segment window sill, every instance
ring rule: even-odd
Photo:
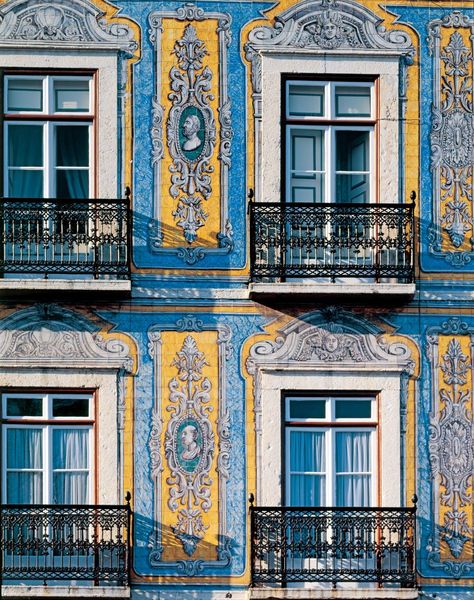
[[[90,598],[127,599],[131,597],[130,587],[121,586],[95,586],[91,585],[77,586],[54,586],[32,585],[3,585],[1,591],[2,597],[13,599],[46,598],[53,600],[67,598],[85,599]]]
[[[357,587],[357,583],[352,587],[346,584],[347,588],[334,590],[329,587],[325,589],[312,587],[288,588],[265,588],[251,589],[249,597],[252,600],[318,600],[383,600],[416,600],[419,595],[417,589],[396,588],[384,589],[377,588]]]
[[[321,298],[331,296],[381,296],[385,297],[390,296],[404,296],[409,297],[413,296],[416,290],[416,284],[394,283],[382,283],[364,282],[360,280],[352,281],[349,279],[342,283],[322,283],[315,281],[298,282],[250,283],[249,288],[249,294],[251,298],[259,296],[263,297],[280,296],[309,296]]]
[[[53,293],[61,292],[86,293],[100,292],[114,294],[125,294],[131,292],[131,281],[120,279],[82,279],[78,278],[58,279],[29,279],[22,278],[9,279],[0,279],[0,294],[5,295],[14,295],[22,296],[32,292]]]

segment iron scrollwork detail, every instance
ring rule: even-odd
[[[430,249],[435,255],[443,257],[454,266],[462,266],[470,262],[473,256],[473,220],[472,215],[473,183],[473,167],[472,163],[474,128],[473,109],[472,59],[474,47],[472,32],[474,28],[474,19],[469,19],[457,10],[444,18],[430,23],[428,43],[433,57],[434,75],[431,138],[431,166],[434,192],[433,221],[429,231]],[[441,28],[454,28],[458,30],[450,34],[448,44],[441,48]],[[467,29],[471,32],[469,47],[458,29]]]

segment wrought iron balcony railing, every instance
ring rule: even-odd
[[[413,282],[413,204],[314,204],[252,203],[250,207],[251,247],[251,276],[253,281],[295,278],[327,278],[333,282],[338,278],[354,277],[361,278],[371,278],[377,282],[383,279],[396,279],[400,284]]]
[[[0,578],[5,584],[10,580],[43,580],[45,584],[49,581],[91,580],[96,586],[101,582],[113,582],[119,585],[128,585],[130,577],[130,559],[131,521],[130,496],[127,496],[127,504],[122,506],[96,505],[1,505],[0,544]]]
[[[122,279],[129,278],[129,256],[130,216],[128,199],[101,200],[93,199],[70,200],[52,199],[26,199],[2,198],[0,202],[0,276],[10,274],[39,274],[44,277],[76,274],[87,275],[96,278],[107,276]]]
[[[409,508],[296,508],[280,507],[274,508],[250,507],[251,523],[251,549],[252,585],[258,586],[279,584],[284,587],[289,583],[302,582],[328,582],[334,586],[341,582],[375,582],[380,586],[387,584],[396,584],[402,587],[412,587],[416,585],[415,565],[415,524],[416,506]]]

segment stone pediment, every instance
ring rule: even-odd
[[[253,374],[259,369],[299,369],[330,368],[356,370],[370,369],[412,372],[413,366],[410,349],[398,342],[387,343],[380,330],[360,317],[341,311],[328,311],[318,314],[305,321],[294,320],[282,328],[275,340],[258,342],[252,346],[247,363],[247,370]]]
[[[28,46],[42,46],[46,47],[59,43],[63,46],[75,46],[97,48],[111,48],[132,53],[137,49],[137,44],[133,37],[133,31],[123,22],[106,20],[104,12],[87,0],[10,0],[0,7],[0,45],[12,45],[16,46],[20,43],[28,42]]]
[[[101,336],[96,326],[79,314],[53,305],[38,305],[34,307],[18,311],[0,321],[0,366],[18,368],[28,367],[114,369],[132,370],[132,360],[127,344],[117,339],[106,339]]]
[[[409,35],[403,30],[387,30],[382,24],[382,19],[367,8],[351,0],[306,0],[286,10],[276,17],[274,26],[260,26],[250,32],[248,45],[254,50],[312,49],[330,51],[362,49],[389,51],[393,51],[410,56],[415,52]]]

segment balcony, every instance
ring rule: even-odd
[[[130,212],[128,199],[101,200],[21,199],[0,199],[0,291],[11,290],[19,292],[31,290],[38,291],[129,291],[130,287]]]
[[[31,597],[42,594],[42,585],[50,587],[49,597],[61,597],[61,586],[70,586],[68,596],[85,597],[94,596],[120,598],[129,597],[130,570],[131,512],[129,501],[126,505],[34,505],[1,505],[0,547],[2,592],[6,597]],[[81,593],[71,594],[71,589]],[[102,584],[108,587],[98,590]]]
[[[416,590],[403,594],[402,588],[416,588],[415,557],[415,526],[416,504],[410,508],[300,508],[278,507],[274,508],[250,507],[251,527],[251,561],[252,585],[255,589],[253,598],[266,598],[265,592],[257,588],[272,587],[271,598],[284,597],[276,588],[312,585],[335,590],[342,584],[350,583],[355,587],[366,586],[374,591],[357,596],[361,598],[383,597],[382,587],[400,588],[402,597],[416,597]]]
[[[251,246],[251,280],[250,291],[251,295],[296,293],[305,294],[380,294],[411,295],[415,292],[413,258],[414,204],[315,204],[251,203],[250,208]]]

